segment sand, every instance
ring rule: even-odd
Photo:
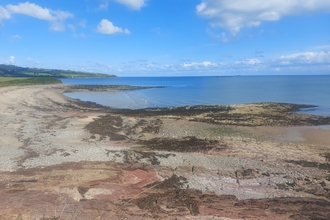
[[[208,123],[205,119],[211,114],[203,112],[193,115],[182,113],[151,114],[116,111],[89,103],[85,104],[65,97],[62,92],[69,88],[64,85],[47,85],[43,86],[12,87],[0,88],[0,177],[0,219],[49,219],[54,216],[60,219],[208,219],[283,219],[289,218],[322,219],[330,219],[330,125],[318,126],[289,126],[275,125],[247,126],[245,117],[240,116],[240,124],[227,126],[229,118]],[[235,109],[235,113],[240,113],[260,109],[259,105],[246,105]],[[307,117],[297,121],[308,121]]]

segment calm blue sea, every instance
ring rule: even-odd
[[[63,84],[78,84],[121,85],[144,86],[166,86],[166,88],[159,88],[118,92],[83,92],[65,93],[66,96],[84,101],[90,101],[116,108],[129,108],[134,109],[152,107],[162,107],[215,104],[240,104],[260,102],[275,102],[316,105],[317,107],[309,109],[302,109],[311,114],[330,116],[330,75],[321,76],[246,76],[224,77],[124,77],[100,79],[98,78],[90,79],[86,78],[80,79],[62,79]]]

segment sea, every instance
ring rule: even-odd
[[[64,94],[68,97],[84,101],[89,101],[114,108],[139,109],[146,108],[170,107],[200,105],[218,105],[241,104],[263,102],[271,102],[301,104],[313,105],[314,107],[301,109],[300,112],[317,115],[330,116],[330,75],[314,75],[312,76],[300,75],[290,76],[222,76],[188,77],[127,77],[105,78],[83,78],[61,79],[64,84],[90,85],[118,85],[141,86],[156,86],[162,88],[154,88],[137,90],[121,91],[91,92],[69,92]]]

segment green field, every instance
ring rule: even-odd
[[[36,85],[53,84],[57,84],[62,83],[60,79],[49,77],[40,77],[28,78],[10,77],[0,77],[0,87],[13,86],[19,86]]]

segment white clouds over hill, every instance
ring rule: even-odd
[[[14,64],[15,62],[15,57],[14,56],[10,56],[8,62],[10,64]]]
[[[235,36],[243,27],[248,27],[259,26],[262,22],[269,21],[276,21],[286,16],[303,14],[323,11],[324,12],[330,12],[330,0],[266,0],[225,0],[203,0],[200,4],[196,6],[197,13],[209,19],[213,27],[219,26],[228,30]]]
[[[320,51],[316,52],[308,52],[296,53],[281,55],[273,59],[266,60],[262,60],[254,58],[246,59],[240,59],[229,61],[186,61],[176,64],[168,64],[164,65],[157,63],[151,65],[148,61],[143,65],[137,62],[133,62],[129,65],[121,68],[113,66],[113,71],[117,71],[119,70],[128,74],[138,72],[142,74],[150,72],[156,72],[162,75],[183,75],[188,74],[199,75],[203,75],[207,74],[212,75],[216,74],[221,75],[229,75],[240,74],[244,75],[265,74],[286,74],[294,72],[302,74],[305,73],[309,73],[315,71],[319,74],[327,72],[330,68],[330,51]]]

